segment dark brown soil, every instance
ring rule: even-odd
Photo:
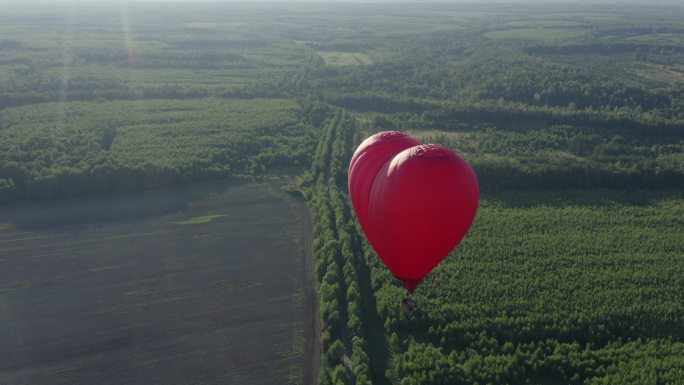
[[[315,296],[310,263],[310,220],[305,205],[266,185],[244,185],[200,199],[170,199],[167,193],[159,195],[179,211],[162,213],[157,209],[138,208],[143,215],[112,215],[112,222],[100,213],[120,206],[135,214],[137,200],[144,206],[155,201],[153,192],[145,201],[134,197],[132,205],[112,206],[110,199],[119,202],[121,197],[99,198],[82,205],[77,202],[57,203],[38,210],[7,208],[0,212],[0,358],[0,383],[5,385],[212,384],[264,384],[311,383],[320,365],[314,359],[320,357]],[[39,224],[48,210],[51,223]],[[60,221],[60,214],[70,220]]]

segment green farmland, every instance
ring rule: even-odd
[[[158,384],[216,383],[259,384],[273,381],[283,384],[301,384],[310,381],[309,352],[312,340],[311,311],[305,268],[307,217],[302,205],[284,193],[267,185],[252,184],[197,192],[175,190],[69,202],[0,209],[0,272],[0,338],[3,358],[0,367],[1,384],[110,384],[133,383]]]

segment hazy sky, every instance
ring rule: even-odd
[[[29,3],[109,3],[132,2],[210,2],[214,3],[229,2],[240,2],[244,3],[255,2],[345,2],[370,3],[371,2],[394,3],[429,3],[433,2],[446,3],[552,3],[575,4],[633,4],[637,3],[648,4],[671,4],[684,5],[681,0],[294,0],[194,0],[0,0],[0,3],[20,3],[24,4]]]
[[[507,4],[535,3],[540,4],[588,5],[635,5],[674,6],[684,8],[684,0],[0,0],[0,4],[15,4],[19,5],[46,4],[68,4],[89,3],[96,4],[137,3],[225,3],[266,3],[270,2],[285,3],[300,3],[304,2],[329,3],[432,3],[475,4],[494,4],[498,3]]]

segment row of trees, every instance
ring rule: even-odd
[[[318,289],[322,323],[322,340],[324,355],[320,384],[376,384],[378,380],[378,363],[370,361],[378,347],[369,345],[369,339],[376,340],[380,335],[367,335],[378,331],[369,330],[367,312],[376,310],[368,306],[369,298],[373,297],[366,273],[368,268],[363,257],[361,239],[358,234],[348,197],[345,192],[346,180],[346,169],[354,143],[358,143],[358,135],[351,115],[337,111],[323,129],[311,170],[301,178],[301,187],[311,207],[314,219],[314,249],[316,269],[319,281]]]
[[[98,29],[97,37],[83,36],[76,40],[69,40],[69,47],[62,47],[63,42],[53,36],[26,36],[22,41],[10,40],[0,41],[2,75],[0,79],[0,109],[15,106],[58,101],[119,100],[164,99],[187,99],[213,97],[231,98],[282,97],[297,89],[290,81],[292,75],[316,59],[319,63],[323,60],[309,47],[299,44],[284,44],[276,39],[264,36],[255,37],[247,32],[243,37],[233,33],[219,37],[200,34],[196,31],[185,33],[165,33],[152,27],[152,32],[141,26],[145,39],[127,43],[121,39],[119,26],[113,27],[105,24]],[[36,48],[34,38],[46,40]],[[111,44],[101,44],[99,38],[111,40]]]
[[[332,92],[324,94],[326,102],[337,106],[359,112],[373,112],[387,114],[403,118],[403,125],[408,118],[416,119],[418,126],[447,130],[451,130],[465,123],[483,123],[508,126],[525,125],[534,127],[539,126],[566,125],[596,128],[652,137],[672,136],[680,138],[684,129],[684,115],[672,116],[660,110],[645,111],[639,108],[597,108],[589,107],[584,109],[529,105],[524,103],[506,101],[502,98],[495,100],[471,101],[438,101],[407,97],[399,97],[389,94],[375,94],[371,92],[358,92],[351,94],[343,94]]]
[[[164,99],[183,100],[207,98],[233,98],[237,99],[276,98],[287,95],[275,80],[263,81],[252,84],[222,84],[217,86],[209,87],[192,84],[173,84],[135,83],[123,81],[77,77],[69,80],[67,93],[68,101],[115,100],[137,100]],[[65,91],[61,79],[53,78],[36,84],[4,85],[0,84],[0,92],[4,95],[0,102],[0,109],[11,107],[58,101],[64,99]]]
[[[459,353],[409,339],[405,347],[398,343],[397,348],[402,350],[397,359],[397,370],[401,385],[470,383],[485,384],[507,384],[564,383],[573,385],[642,384],[678,384],[684,373],[680,357],[684,352],[682,345],[666,340],[635,341],[624,344],[611,344],[598,351],[588,349],[577,343],[560,343],[554,340],[516,345],[505,343],[499,352],[477,351],[473,348]],[[487,338],[483,336],[476,340],[478,346],[488,346]]]
[[[682,139],[683,123],[653,118],[650,114],[633,115],[623,110],[610,112],[589,110],[575,111],[543,107],[533,107],[501,101],[472,103],[444,103],[441,107],[426,103],[424,113],[398,112],[392,113],[364,112],[364,128],[371,132],[383,130],[407,130],[420,137],[426,142],[442,144],[464,154],[474,167],[485,190],[541,188],[642,188],[657,189],[680,188],[684,185],[684,145]],[[363,95],[356,100],[372,100]]]
[[[316,92],[333,90],[342,95],[357,93],[361,90],[372,95],[389,95],[425,99],[451,100],[467,103],[502,100],[537,107],[555,107],[573,111],[591,108],[601,110],[625,109],[635,115],[646,112],[669,119],[684,119],[684,101],[681,97],[681,85],[673,84],[656,89],[602,74],[600,68],[582,68],[557,63],[544,57],[527,55],[514,48],[493,47],[483,41],[480,46],[471,48],[456,60],[450,55],[438,52],[426,52],[420,47],[408,46],[403,48],[399,62],[387,62],[378,65],[336,68],[322,67],[311,73],[309,92]],[[360,109],[373,109],[361,101],[354,102],[338,95],[340,103]]]

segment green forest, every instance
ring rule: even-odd
[[[0,25],[0,208],[25,203],[183,186],[207,181],[288,180],[287,191],[308,203],[313,219],[313,249],[320,313],[322,357],[319,384],[618,385],[684,385],[684,9],[680,4],[410,3],[176,3],[171,7],[144,3],[53,3],[38,10],[18,3],[2,8]],[[355,217],[347,191],[347,167],[355,148],[368,136],[385,129],[406,131],[426,142],[442,144],[460,153],[474,167],[481,189],[480,211],[467,237],[415,291],[416,310],[408,316],[398,306],[405,291],[376,256]]]

